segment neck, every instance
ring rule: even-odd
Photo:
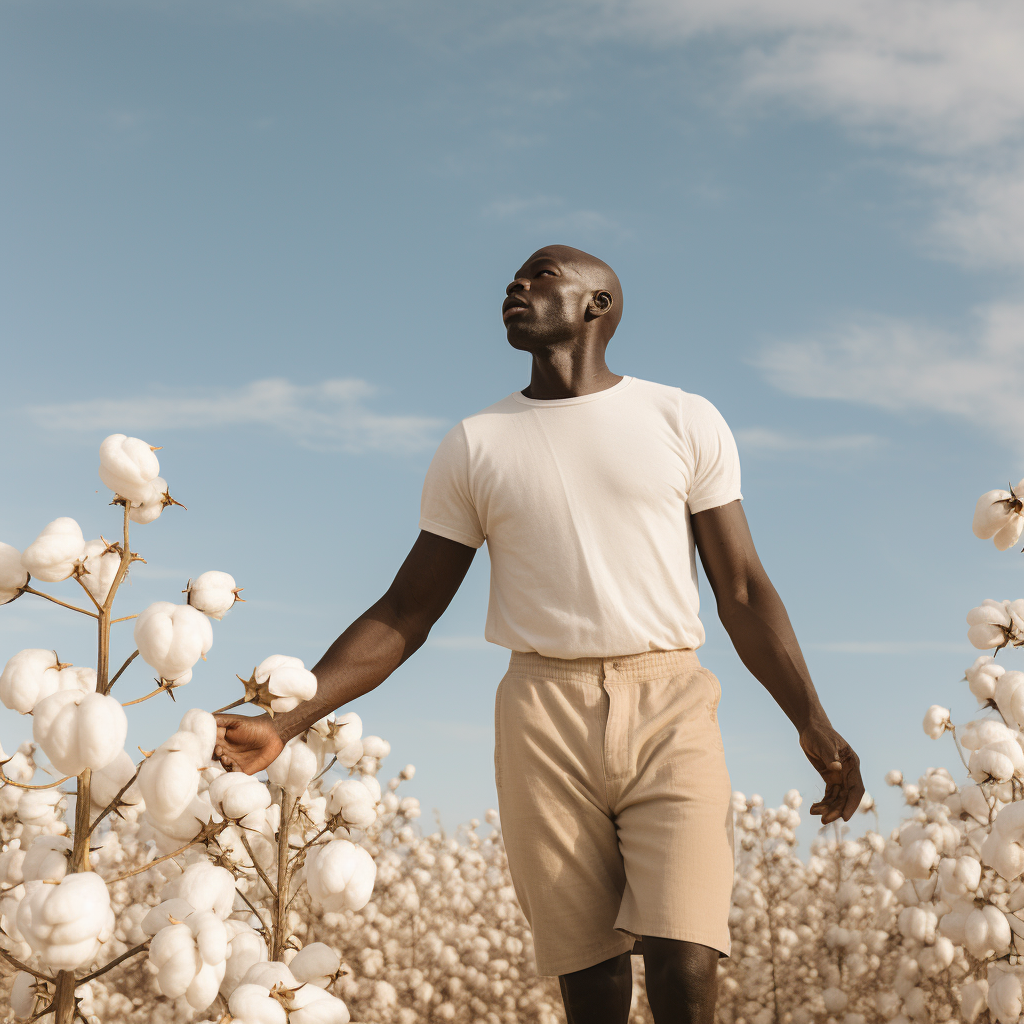
[[[602,391],[612,387],[624,378],[611,372],[606,365],[603,352],[588,348],[581,351],[561,349],[539,353],[534,353],[530,385],[521,392],[526,397],[538,400],[550,400],[577,397]]]

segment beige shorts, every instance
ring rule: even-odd
[[[602,659],[562,660],[515,652],[497,691],[495,765],[502,829],[515,891],[534,934],[538,972],[550,976],[575,972],[632,949],[635,938],[645,935],[697,942],[730,954],[729,913],[733,875],[731,788],[716,716],[721,690],[715,675],[701,667],[694,650],[680,650]]]

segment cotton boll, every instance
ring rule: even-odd
[[[0,700],[10,709],[23,714],[31,713],[41,700],[59,691],[76,689],[85,692],[94,691],[96,687],[96,671],[89,668],[77,668],[59,662],[53,650],[27,649],[17,653],[8,661],[0,678]]]
[[[35,880],[25,883],[25,894],[17,910],[17,928],[33,950],[48,967],[57,970],[73,970],[92,961],[98,952],[100,945],[110,938],[114,925],[107,886],[95,872],[85,872],[65,876],[56,886]]]
[[[34,711],[33,736],[55,767],[66,775],[78,775],[87,768],[100,769],[109,764],[122,750],[127,734],[127,718],[121,705],[114,697],[72,689],[55,693],[39,702]]]
[[[350,1017],[346,1004],[320,987],[309,983],[298,988],[288,999],[288,1024],[348,1024]]]
[[[1020,980],[1013,974],[1008,972],[1000,972],[999,976],[990,980],[987,997],[987,1001],[990,1013],[1000,1024],[1016,1024],[1021,1014],[1022,1008],[1022,989]]]
[[[370,899],[376,874],[376,866],[366,850],[353,844],[347,840],[340,839],[312,848],[307,857],[306,865],[307,887],[314,904],[320,906],[329,911],[361,910]]]
[[[982,782],[993,779],[999,782],[1010,780],[1014,773],[1013,762],[1004,754],[988,748],[982,748],[972,753],[969,762],[969,769],[972,779],[978,782]]]
[[[148,912],[142,919],[140,923],[141,930],[148,936],[154,936],[159,932],[173,924],[175,919],[179,924],[194,912],[194,908],[185,900],[179,897],[173,897],[165,900]]]
[[[960,744],[971,751],[993,743],[1014,739],[1014,732],[1001,722],[991,719],[982,719],[969,722],[962,732]]]
[[[24,881],[37,880],[57,883],[67,875],[69,863],[68,854],[73,848],[72,840],[65,836],[42,835],[37,837],[26,850],[21,865],[21,874]]]
[[[311,984],[326,989],[341,968],[341,961],[336,951],[322,942],[314,942],[307,945],[300,950],[288,965],[292,973],[298,981]]]
[[[204,859],[189,865],[177,880],[165,888],[165,892],[176,897],[185,899],[195,911],[210,910],[223,919],[228,917],[232,910],[235,893],[233,875],[226,869],[212,864]]]
[[[332,816],[340,814],[346,823],[356,828],[367,829],[376,819],[375,800],[368,788],[357,779],[345,779],[336,783],[329,792],[327,807],[328,813]]]
[[[227,772],[215,779],[209,786],[209,797],[215,809],[226,819],[239,820],[257,811],[266,809],[272,803],[270,792],[265,784],[252,777],[239,772]]]
[[[936,705],[932,705],[925,714],[923,722],[924,733],[932,739],[937,739],[942,736],[950,722],[950,713],[949,709]]]
[[[149,951],[149,961],[157,970],[157,985],[162,995],[172,999],[183,997],[202,965],[190,928],[183,923],[169,925],[158,932],[152,940]]]
[[[153,481],[159,476],[159,462],[152,447],[140,439],[128,437],[122,434],[112,434],[101,442],[99,476],[104,484],[118,495],[135,504],[141,504],[151,494]]]
[[[47,582],[59,582],[71,576],[75,569],[75,564],[83,557],[85,542],[81,529],[75,520],[68,517],[62,517],[50,522],[21,556],[22,567],[38,579]]]
[[[237,596],[241,588],[238,588],[233,577],[225,572],[215,571],[207,571],[188,584],[187,591],[187,601],[189,605],[214,619],[221,620],[236,602],[243,600]]]
[[[157,671],[161,679],[169,682],[181,679],[212,647],[213,634],[209,619],[200,612],[187,605],[175,605],[168,602],[155,602],[141,613],[134,626],[134,640],[142,658]]]
[[[283,713],[293,710],[300,703],[313,697],[317,688],[317,681],[313,673],[305,669],[303,662],[298,658],[281,655],[273,655],[263,660],[254,672],[253,680],[265,693],[265,704],[274,713]]]
[[[994,698],[996,683],[1006,670],[1002,665],[997,664],[991,655],[982,655],[977,658],[971,667],[967,669],[965,674],[971,691],[981,704]]]
[[[107,766],[93,771],[91,779],[90,794],[94,807],[101,809],[107,806],[126,783],[135,775],[136,766],[126,751],[121,750]],[[142,799],[137,783],[133,783],[121,796],[120,801],[126,805],[138,805]]]
[[[999,956],[1005,954],[1010,948],[1011,930],[1002,912],[992,905],[987,905],[981,909],[977,909],[970,914],[965,925],[964,942],[968,950],[980,960],[993,955]]]
[[[286,744],[279,755],[267,768],[268,779],[274,784],[282,787],[293,796],[297,796],[305,790],[317,771],[317,758],[311,748],[297,736]]]
[[[119,569],[121,560],[120,552],[101,538],[86,542],[81,559],[82,563],[81,581],[98,603],[103,604],[109,594],[110,588]]]
[[[278,961],[268,961],[255,964],[242,979],[242,984],[257,984],[270,990],[278,986],[286,988],[297,988],[299,983],[286,964]]]
[[[225,963],[225,974],[220,985],[220,993],[226,997],[240,984],[242,979],[254,964],[268,961],[268,951],[262,936],[254,929],[245,923],[229,919],[225,923],[229,937],[228,954]]]
[[[146,761],[140,770],[137,786],[146,804],[146,814],[158,824],[171,822],[180,817],[198,793],[199,769],[203,763],[204,746],[202,740],[191,731],[180,730],[163,743]]]
[[[21,1019],[32,1016],[38,990],[36,980],[31,974],[19,970],[15,975],[10,994],[10,1007],[16,1018]]]
[[[1024,529],[1024,519],[1019,515],[1014,515],[1012,519],[996,533],[992,539],[995,546],[999,551],[1004,551],[1014,546],[1019,540]]]
[[[960,992],[961,1006],[961,1014],[966,1024],[973,1024],[987,1007],[987,1000],[988,984],[986,979],[975,979],[961,986]]]
[[[180,721],[179,730],[190,732],[197,736],[200,741],[199,752],[197,756],[200,764],[204,764],[212,759],[214,747],[216,743],[217,727],[215,717],[210,713],[197,708],[187,710]]]
[[[364,756],[376,758],[378,760],[384,760],[390,753],[391,747],[389,742],[377,736],[368,736],[362,738]]]
[[[202,962],[199,969],[184,993],[185,999],[194,1010],[201,1011],[209,1007],[217,997],[220,985],[225,973],[225,963],[222,961],[216,964]]]
[[[22,564],[21,553],[13,546],[0,542],[0,605],[9,603],[19,596],[22,588],[28,585],[29,579],[29,573]]]
[[[268,989],[261,985],[242,983],[231,994],[228,1001],[229,1010],[233,1017],[238,1018],[246,1024],[287,1024],[287,1014],[283,1005],[271,997]]]
[[[140,525],[147,525],[159,518],[165,508],[171,505],[180,503],[171,498],[166,480],[158,476],[151,483],[149,491],[140,503],[132,503],[129,514],[130,521]]]

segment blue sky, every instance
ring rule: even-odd
[[[1021,557],[975,541],[968,528],[976,495],[1022,475],[1024,203],[1024,17],[1014,5],[820,0],[519,4],[513,13],[477,3],[141,3],[14,1],[0,12],[2,361],[0,538],[22,549],[55,516],[74,515],[89,537],[117,530],[95,472],[99,440],[117,430],[160,444],[163,473],[184,505],[135,535],[144,557],[123,600],[125,615],[156,599],[175,599],[188,577],[213,567],[234,573],[248,600],[217,625],[211,654],[172,709],[164,697],[136,709],[128,744],[158,742],[185,706],[217,707],[235,697],[235,678],[272,652],[315,661],[342,628],[383,592],[415,536],[420,484],[434,446],[449,425],[528,383],[528,365],[506,345],[498,312],[506,283],[526,255],[549,241],[576,245],[607,259],[623,279],[626,313],[608,356],[612,369],[703,393],[723,411],[740,441],[747,512],[761,555],[790,612],[828,712],[856,749],[890,826],[898,813],[883,773],[957,763],[953,745],[926,740],[919,723],[928,704],[947,703],[958,721],[974,713],[962,670],[973,658],[962,617],[983,598],[1020,597]],[[488,589],[485,551],[426,647],[355,710],[395,747],[390,767],[419,766],[413,790],[451,826],[491,806],[492,697],[508,656],[480,640]],[[723,681],[722,727],[734,787],[776,801],[793,785],[812,798],[821,791],[787,721],[734,656],[705,587],[706,663]],[[0,655],[40,645],[85,662],[92,641],[72,617],[28,596],[0,611]],[[121,700],[147,692],[150,678],[136,664],[119,684]],[[9,746],[27,723],[4,712],[0,740]]]

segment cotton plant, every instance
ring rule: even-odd
[[[24,551],[0,545],[0,605],[33,595],[96,621],[99,653],[95,667],[63,663],[55,650],[29,649],[12,654],[0,674],[0,700],[11,711],[31,718],[33,738],[9,757],[0,753],[0,961],[16,970],[9,993],[14,1020],[45,1017],[55,1023],[124,1019],[123,1006],[113,1012],[107,973],[142,957],[153,980],[147,998],[175,1007],[173,1020],[204,1013],[294,1024],[342,1024],[350,1018],[344,1000],[327,991],[342,967],[318,946],[300,958],[293,975],[284,962],[302,950],[291,909],[299,898],[346,914],[362,909],[372,894],[377,865],[362,844],[390,805],[375,777],[390,745],[378,737],[364,737],[358,715],[330,716],[288,744],[263,779],[228,773],[212,759],[217,727],[212,713],[186,710],[176,731],[137,762],[124,748],[128,726],[126,707],[185,686],[213,644],[213,627],[241,598],[232,575],[209,571],[188,582],[181,602],[156,601],[137,614],[115,617],[113,603],[132,564],[141,557],[130,549],[131,525],[152,523],[173,503],[154,446],[119,433],[102,441],[99,473],[122,512],[121,540],[87,540],[76,520],[64,516],[48,524]],[[252,700],[272,714],[292,709],[315,694],[317,680],[296,657],[273,654],[258,665],[251,678]],[[110,691],[137,657],[156,672],[157,689],[124,704]],[[135,650],[114,673],[110,661],[112,628],[132,621]],[[36,588],[39,581],[79,587],[79,598]],[[328,774],[336,765],[351,772],[346,780]],[[76,797],[73,817],[67,815],[70,795]]]

